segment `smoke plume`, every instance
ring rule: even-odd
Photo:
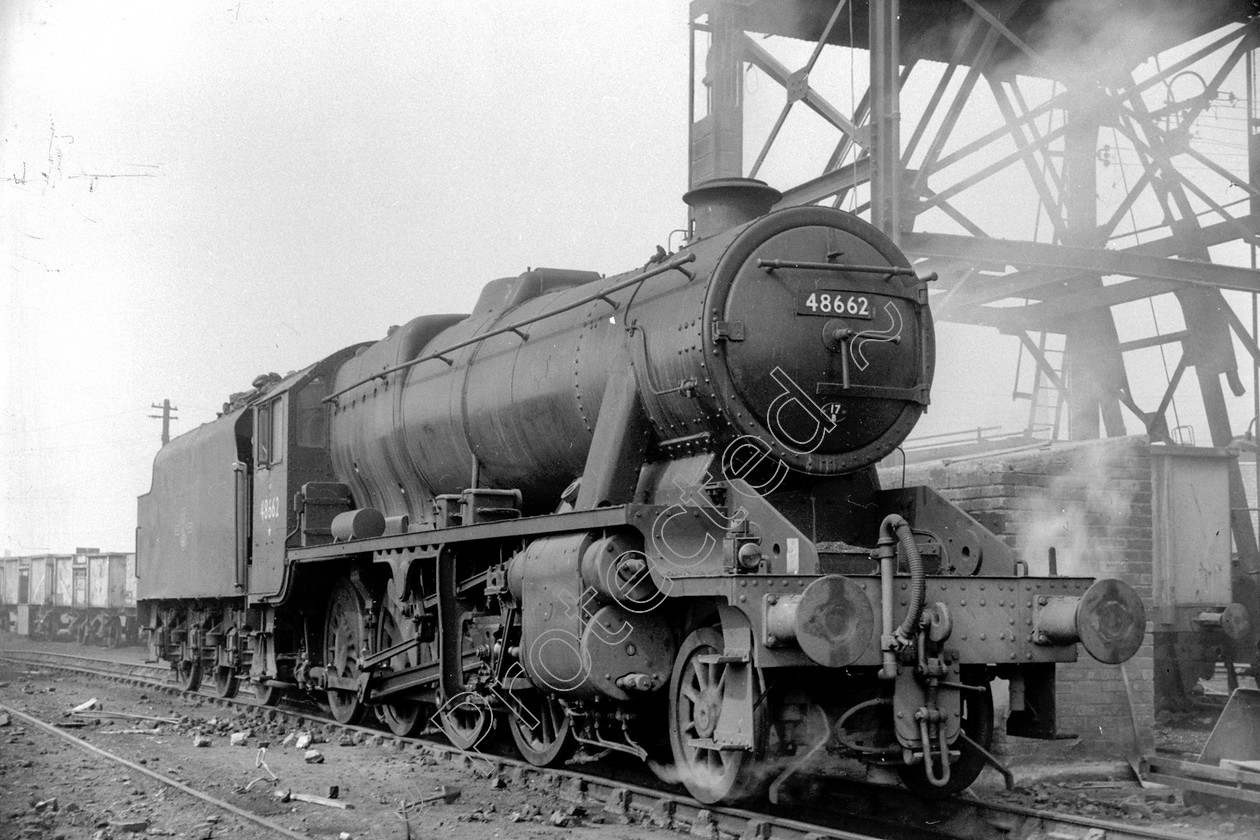
[[[1021,557],[1027,561],[1033,575],[1047,573],[1049,550],[1055,548],[1059,575],[1102,575],[1113,562],[1114,552],[1109,550],[1120,545],[1118,530],[1127,524],[1135,493],[1129,482],[1116,479],[1123,457],[1123,449],[1115,446],[1090,445],[1074,450],[1064,474],[1053,477],[1045,491],[1029,500],[1029,515],[1017,532],[1017,543]]]

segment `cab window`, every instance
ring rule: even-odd
[[[257,450],[257,465],[262,466],[270,463],[271,441],[271,407],[269,403],[258,407],[256,412],[257,424],[256,444]]]
[[[282,398],[277,398],[257,407],[257,464],[261,466],[280,463],[283,459],[285,436],[284,411],[281,402]]]
[[[285,436],[286,425],[285,420],[285,414],[282,403],[282,398],[277,398],[271,402],[271,420],[272,424],[271,443],[271,464],[280,463],[283,459],[286,445]]]

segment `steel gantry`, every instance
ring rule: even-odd
[[[937,320],[994,328],[1016,338],[1032,369],[1032,411],[1051,393],[1049,425],[1077,440],[1143,430],[1157,441],[1193,443],[1193,431],[1168,417],[1177,400],[1200,402],[1211,444],[1224,448],[1235,436],[1226,403],[1246,393],[1234,348],[1252,356],[1252,399],[1260,387],[1255,295],[1260,291],[1254,248],[1260,241],[1260,151],[1253,110],[1253,54],[1260,36],[1256,3],[1233,0],[1130,2],[1100,0],[697,0],[691,4],[692,50],[690,185],[714,178],[755,177],[783,189],[782,205],[828,203],[861,213],[897,241],[923,271],[940,275],[931,300]],[[1257,544],[1238,468],[1234,468],[1230,492],[1241,578],[1256,611]],[[1230,305],[1226,292],[1244,309],[1251,303],[1250,326]],[[1158,376],[1150,374],[1152,352],[1164,363]]]

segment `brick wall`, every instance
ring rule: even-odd
[[[1010,543],[1029,564],[1031,575],[1045,575],[1048,569],[1048,549],[1055,546],[1059,574],[1118,578],[1130,584],[1149,607],[1152,591],[1151,465],[1147,438],[1131,437],[1055,445],[1049,448],[985,456],[981,458],[910,465],[906,471],[906,485],[928,484]],[[1134,716],[1143,742],[1139,747],[1148,749],[1154,718],[1152,626],[1148,621],[1146,641],[1134,658],[1123,666],[1100,664],[1081,649],[1078,661],[1058,668],[1059,731],[1080,736],[1082,748],[1099,754],[1130,750],[1134,743]],[[902,473],[899,467],[881,474],[884,486],[898,486]],[[1126,691],[1122,667],[1130,680],[1131,695]]]

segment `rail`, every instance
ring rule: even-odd
[[[403,744],[462,767],[470,756],[486,760],[502,768],[512,767],[523,785],[529,786],[536,777],[551,790],[562,790],[562,796],[598,807],[609,813],[631,814],[655,826],[688,830],[691,835],[749,837],[761,840],[873,840],[896,837],[906,840],[1007,840],[1023,837],[1103,838],[1107,840],[1184,840],[1185,833],[1089,817],[1056,814],[1027,807],[965,797],[928,802],[896,788],[856,781],[830,788],[830,801],[826,807],[814,807],[799,801],[785,807],[755,812],[731,807],[707,806],[671,791],[625,781],[625,768],[619,766],[607,776],[564,768],[543,769],[513,758],[460,750],[418,738],[401,738],[364,727],[340,724],[295,710],[272,708],[260,709],[255,703],[199,694],[217,705],[251,708],[272,716],[350,733],[364,733],[402,748]],[[41,651],[0,650],[0,659],[67,671],[84,671],[88,657],[51,655]],[[136,676],[133,671],[112,676],[127,682],[154,683]],[[96,665],[135,670],[134,664],[94,660]],[[161,688],[174,694],[181,691],[168,683]],[[91,673],[109,677],[101,669],[91,669]],[[57,662],[58,657],[80,663]]]
[[[0,703],[0,709],[12,717],[47,734],[58,737],[87,752],[115,763],[161,784],[175,789],[277,834],[295,840],[310,840],[311,835],[295,832],[267,818],[236,806],[148,768],[100,748],[55,727],[30,715]]]
[[[524,340],[528,339],[528,334],[522,331],[524,327],[598,300],[603,300],[616,309],[618,304],[609,299],[609,295],[669,271],[678,270],[691,280],[696,276],[682,267],[696,259],[694,252],[672,258],[613,285],[564,305],[466,339],[409,361],[389,367],[360,380],[325,397],[322,402],[333,402],[346,393],[370,382],[432,360],[440,360],[453,367],[454,361],[446,357],[455,351],[491,338],[509,333],[515,333]]]

